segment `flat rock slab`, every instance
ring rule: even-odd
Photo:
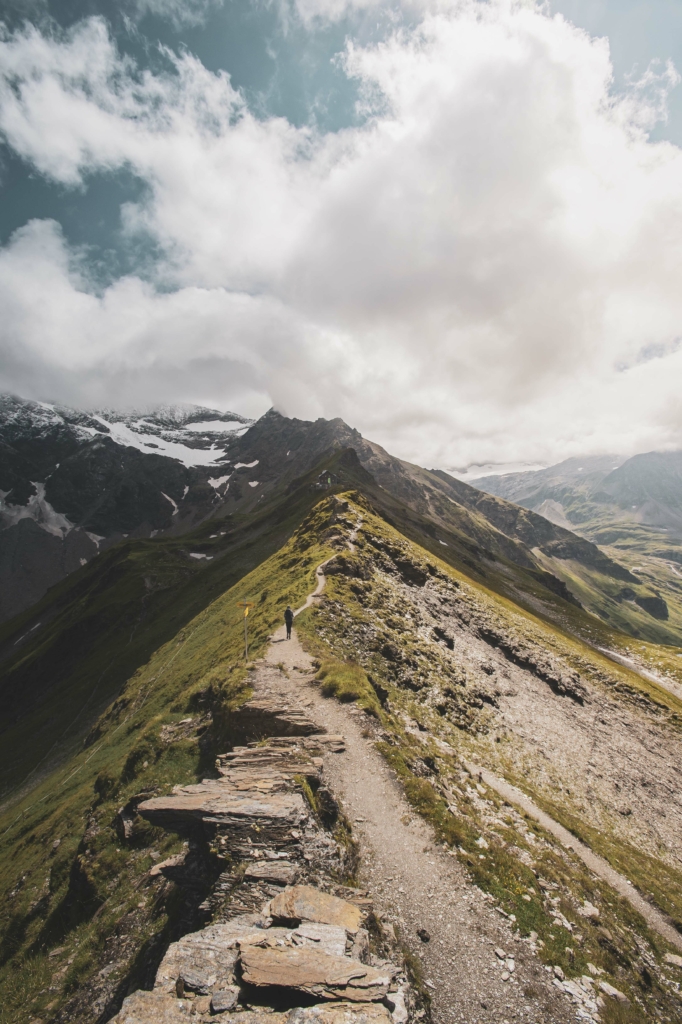
[[[247,786],[291,788],[291,781],[295,776],[300,775],[313,782],[320,779],[322,770],[322,757],[312,757],[307,751],[297,746],[289,748],[262,747],[257,749],[241,748],[226,754],[219,755],[216,760],[216,766],[221,775],[228,779],[235,788]]]
[[[351,903],[320,891],[310,886],[302,885],[291,887],[274,897],[269,906],[269,912],[273,919],[303,922],[307,921],[338,926],[352,933],[356,932],[362,923],[364,915],[360,909]]]
[[[337,956],[342,956],[346,955],[347,934],[345,928],[334,925],[304,922],[291,933],[293,943],[312,947]]]
[[[345,957],[334,956],[319,950],[310,948],[263,948],[251,946],[242,949],[240,956],[242,979],[245,983],[261,987],[275,986],[295,989],[321,999],[337,999],[355,1002],[370,1002],[384,999],[397,969],[389,967],[380,970]]]
[[[232,1024],[285,1024],[288,1014],[257,1010],[227,1013],[214,1016],[210,1010],[210,1002],[207,998],[205,1010],[203,1004],[197,1005],[197,1000],[188,1000],[180,999],[155,991],[138,990],[124,1000],[121,1010],[112,1020],[110,1024],[198,1024],[203,1021],[224,1022],[228,1021]]]
[[[299,872],[298,865],[282,860],[260,862],[252,864],[246,869],[244,877],[248,880],[258,880],[282,886],[291,886],[297,879]]]
[[[388,1009],[380,1003],[360,1004],[342,1002],[321,1004],[310,1007],[292,1009],[287,1019],[287,1024],[391,1024],[392,1018]]]
[[[282,928],[261,928],[255,922],[261,920],[254,915],[245,915],[222,924],[215,924],[196,932],[185,935],[178,941],[170,945],[157,971],[154,990],[171,994],[177,992],[177,983],[180,976],[190,973],[203,980],[202,988],[208,993],[229,988],[234,982],[239,946],[266,941],[273,944],[287,939],[291,932]]]
[[[308,817],[303,796],[297,792],[284,792],[268,793],[252,790],[241,792],[235,791],[229,782],[218,780],[205,780],[199,784],[175,788],[170,796],[152,798],[139,804],[138,813],[154,825],[182,834],[193,829],[200,822],[208,822],[241,832],[255,825],[266,830],[269,823],[279,830],[283,828],[295,828]]]

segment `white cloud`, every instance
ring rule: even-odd
[[[416,27],[398,29],[377,47],[349,47],[344,66],[362,85],[366,106],[363,126],[326,135],[253,116],[225,75],[212,74],[190,55],[175,59],[167,76],[144,74],[119,57],[102,23],[91,19],[63,38],[45,38],[32,29],[0,42],[0,129],[14,149],[52,179],[73,187],[93,169],[129,167],[148,182],[150,199],[125,209],[126,229],[150,233],[166,255],[157,268],[159,289],[130,276],[97,295],[89,286],[84,256],[68,252],[55,223],[33,222],[16,235],[0,256],[0,302],[5,386],[73,401],[204,400],[236,407],[241,396],[251,412],[272,400],[284,411],[299,416],[338,415],[397,452],[429,464],[555,459],[583,451],[639,449],[682,444],[677,386],[682,332],[682,153],[669,143],[650,144],[644,131],[664,112],[665,91],[676,83],[675,70],[652,71],[622,100],[612,98],[608,45],[529,4],[464,0],[425,13]]]
[[[196,26],[204,22],[211,8],[222,4],[224,0],[134,0],[135,9],[138,17],[149,14],[169,20],[177,30],[186,26]]]

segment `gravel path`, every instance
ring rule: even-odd
[[[504,799],[521,808],[536,820],[566,847],[574,851],[583,861],[591,872],[604,880],[629,901],[634,908],[643,916],[649,925],[678,949],[682,950],[682,936],[664,915],[646,901],[623,875],[614,870],[606,860],[596,854],[561,825],[544,812],[523,792],[485,769],[472,764],[466,764],[467,769],[474,775],[480,776],[485,784],[499,793]]]
[[[361,881],[372,891],[377,909],[400,926],[407,943],[420,958],[433,999],[433,1017],[436,1024],[463,1022],[467,1024],[503,1024],[521,1020],[546,1024],[561,1024],[580,1019],[564,994],[553,987],[552,978],[531,951],[526,940],[513,939],[509,923],[495,912],[479,889],[473,885],[455,857],[435,845],[430,827],[412,812],[395,777],[375,749],[371,735],[367,735],[365,714],[358,709],[323,697],[314,683],[311,660],[294,635],[287,642],[283,626],[274,636],[267,653],[254,674],[254,688],[278,689],[332,733],[342,733],[346,739],[346,754],[326,756],[325,777],[343,805],[361,845]],[[421,942],[416,931],[423,928],[430,934],[430,942]],[[325,578],[319,572],[317,594],[322,592]],[[495,954],[496,948],[508,954],[504,961]]]

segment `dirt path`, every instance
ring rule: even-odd
[[[469,763],[465,765],[472,775],[480,776],[483,782],[512,804],[520,808],[536,820],[566,847],[574,851],[594,874],[603,879],[631,903],[634,908],[643,916],[649,925],[673,945],[682,951],[682,937],[666,917],[644,899],[624,876],[614,870],[606,860],[596,854],[588,847],[543,811],[522,791],[485,769]]]
[[[590,1019],[583,1010],[579,1017],[564,994],[556,992],[551,977],[530,950],[527,940],[512,937],[510,925],[494,911],[479,889],[472,885],[456,858],[436,846],[429,826],[412,813],[399,785],[367,734],[365,715],[357,709],[323,697],[313,682],[313,667],[295,635],[287,642],[283,626],[275,635],[253,684],[259,690],[259,676],[271,691],[277,679],[277,690],[333,733],[342,733],[346,739],[346,754],[326,756],[325,777],[342,802],[362,846],[362,884],[371,889],[378,909],[399,925],[410,947],[420,957],[433,999],[434,1021],[480,1024],[526,1021],[546,1024]],[[420,941],[416,932],[424,927],[432,936],[427,944]],[[494,953],[497,947],[509,955],[506,964]],[[318,573],[318,596],[324,585]]]
[[[678,699],[682,699],[682,686],[673,680],[652,671],[645,669],[635,660],[610,649],[593,645],[589,645],[599,652],[610,660],[628,669],[646,680],[654,683],[667,691]]]

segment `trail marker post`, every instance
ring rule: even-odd
[[[256,605],[252,602],[238,602],[237,606],[244,609],[243,615],[244,625],[245,660],[248,660],[248,620],[249,610]]]

